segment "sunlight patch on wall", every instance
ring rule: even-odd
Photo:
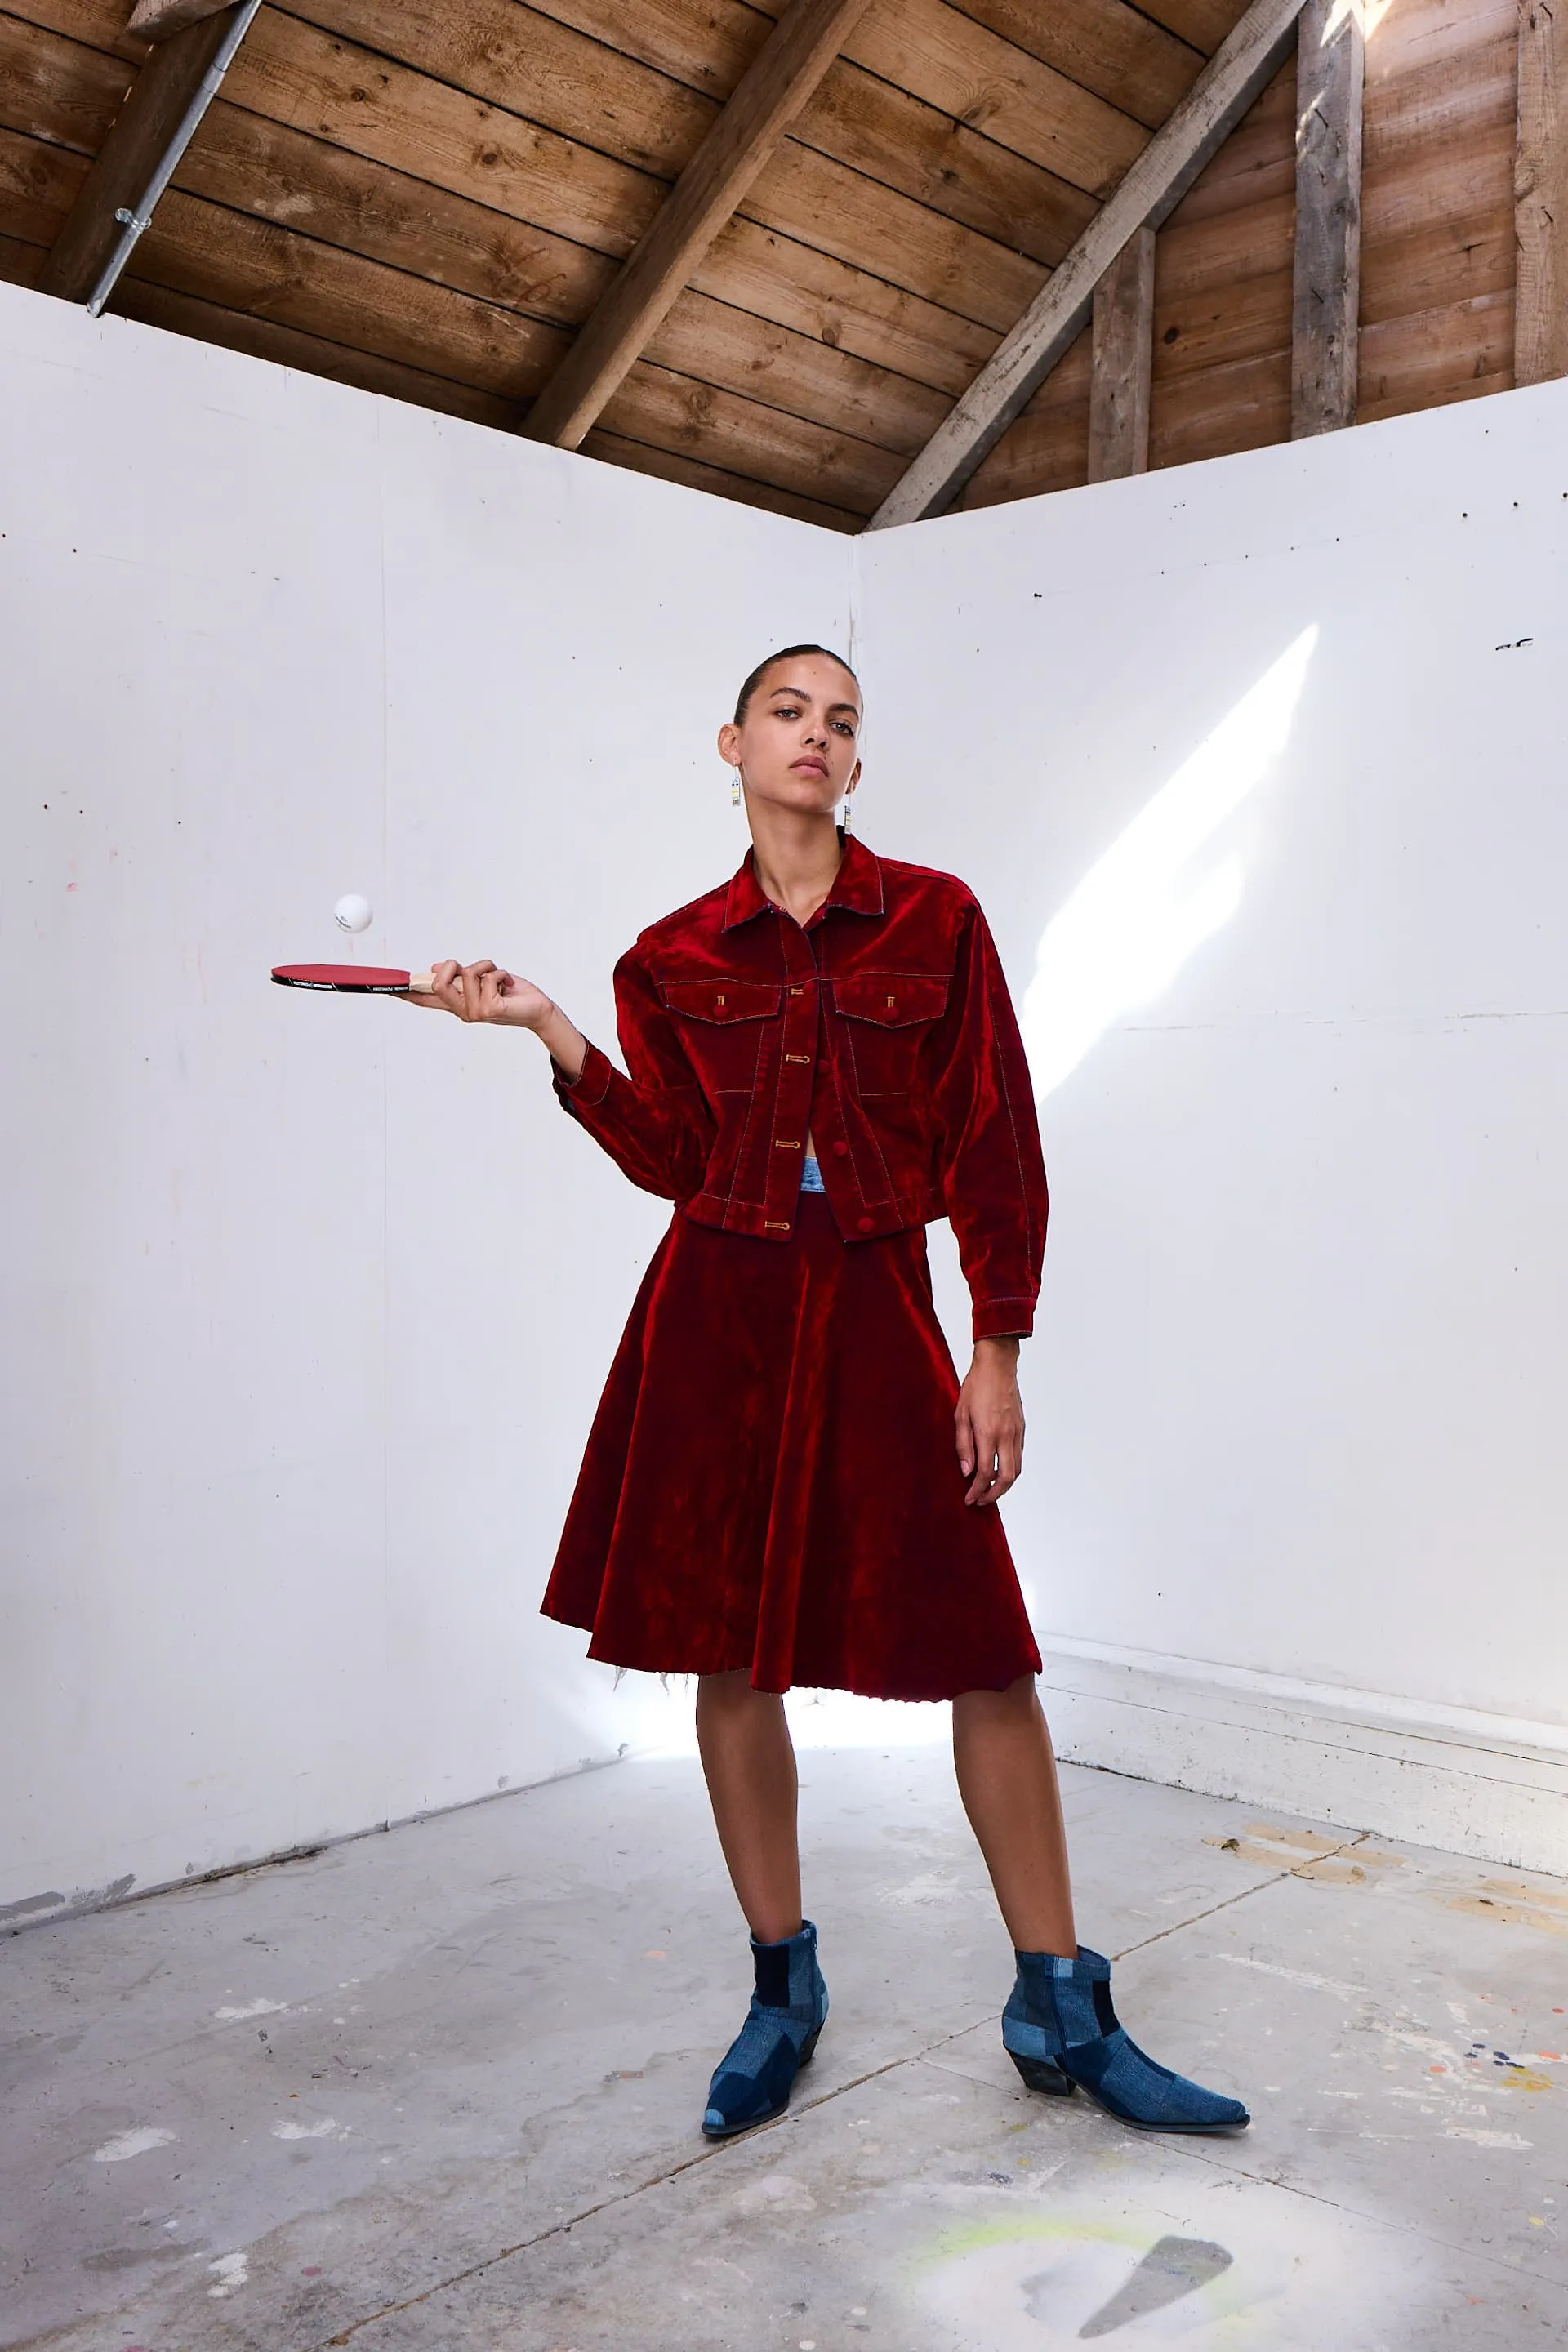
[[[1272,766],[1284,748],[1319,633],[1316,624],[1303,631],[1184,763],[1087,875],[1040,938],[1034,975],[1022,1003],[1022,1027],[1039,1101],[1065,1079],[1120,1017],[1157,999],[1197,946],[1221,928],[1239,904],[1244,879],[1241,857],[1231,855],[1194,878],[1190,863]]]

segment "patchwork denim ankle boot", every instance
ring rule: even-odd
[[[1251,2121],[1241,2103],[1202,2087],[1150,2060],[1130,2039],[1116,2017],[1111,1999],[1110,1962],[1080,1946],[1075,1959],[1041,1953],[1016,1952],[1017,1976],[1002,2020],[1004,2045],[1028,2088],[1062,2096],[1079,2087],[1123,2124],[1149,2130],[1201,2133],[1239,2130]]]
[[[755,1990],[745,2023],[714,2074],[701,2128],[710,2139],[723,2139],[775,2117],[785,2110],[798,2070],[811,2060],[828,2009],[827,1990],[816,1960],[816,1928],[807,1920],[795,1937],[771,1945],[751,1940],[755,1969]]]

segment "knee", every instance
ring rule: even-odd
[[[754,1689],[746,1668],[698,1677],[697,1708],[700,1717],[733,1718],[760,1708],[777,1708],[783,1705],[777,1696]]]
[[[1009,1726],[1032,1721],[1041,1713],[1033,1674],[1026,1674],[1002,1690],[978,1689],[961,1694],[952,1703],[955,1724]]]

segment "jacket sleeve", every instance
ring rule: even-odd
[[[949,1002],[935,1038],[937,1066],[934,1102],[940,1135],[944,1202],[973,1298],[974,1338],[1030,1334],[1040,1281],[1049,1203],[1031,1079],[1019,1029],[994,940],[979,907],[971,904],[962,930]]]
[[[630,1076],[624,1076],[597,1046],[590,1043],[583,1069],[574,1082],[553,1064],[555,1094],[564,1108],[598,1142],[636,1186],[679,1203],[700,1191],[715,1132],[712,1118],[656,986],[634,948],[619,961],[614,974],[618,1036]]]

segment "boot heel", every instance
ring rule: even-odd
[[[799,2053],[798,2063],[801,2068],[809,2063],[815,2053],[821,2031],[820,2027],[812,2032],[802,2045]]]
[[[1055,2096],[1070,2096],[1076,2087],[1071,2078],[1051,2062],[1026,2057],[1009,2051],[1009,2054],[1027,2089]]]

